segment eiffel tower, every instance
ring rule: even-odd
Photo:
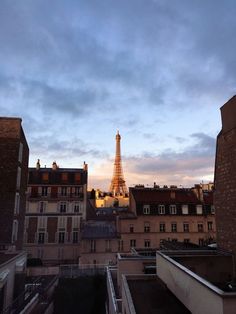
[[[117,131],[116,138],[116,152],[114,166],[113,175],[109,191],[115,196],[123,195],[124,196],[128,193],[124,178],[123,174],[121,158],[121,154],[120,143],[121,137],[119,133],[119,131]]]

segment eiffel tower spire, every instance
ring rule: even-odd
[[[117,131],[116,138],[116,152],[114,166],[113,175],[109,191],[115,196],[116,195],[122,195],[124,196],[128,193],[123,174],[121,158],[121,154],[120,143],[121,137],[119,133],[119,131]]]

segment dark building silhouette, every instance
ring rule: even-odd
[[[218,135],[217,142],[215,168],[215,185],[214,202],[216,209],[217,239],[218,247],[231,251],[236,255],[236,177],[236,95],[221,107],[222,129]]]
[[[10,247],[18,249],[22,249],[23,242],[24,222],[26,202],[27,178],[29,149],[21,124],[21,118],[11,118],[1,117],[0,120],[0,241],[1,249],[9,249]]]

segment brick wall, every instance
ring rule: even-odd
[[[217,240],[219,246],[224,249],[232,251],[236,254],[236,98],[232,97],[221,109],[222,121],[222,129],[217,138],[216,160],[215,167],[215,185],[214,202],[216,210]]]
[[[28,147],[21,124],[21,119],[17,118],[0,118],[0,222],[1,226],[0,231],[0,244],[11,245],[16,245],[16,249],[21,249],[23,243],[24,221],[26,202],[26,196],[25,194],[27,186],[28,159],[29,151]],[[18,221],[18,232],[17,241],[12,243],[12,229],[14,220]],[[14,213],[16,191],[20,194],[19,213]],[[18,167],[21,167],[21,179],[19,189],[16,185]],[[18,160],[19,154],[20,143],[24,144],[23,145],[22,159],[21,162]]]

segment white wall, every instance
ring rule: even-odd
[[[224,293],[224,292],[178,263],[172,259],[157,251],[157,275],[186,307],[194,314],[201,314],[205,313],[210,314],[236,314],[236,293],[230,294],[229,298],[224,298],[229,293]],[[227,312],[223,309],[227,307]]]

